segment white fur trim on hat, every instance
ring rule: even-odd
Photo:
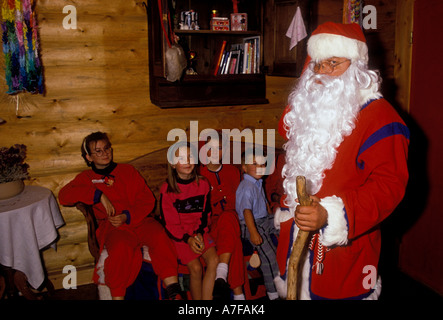
[[[348,241],[348,227],[347,222],[345,216],[344,204],[341,198],[334,196],[322,198],[320,204],[327,210],[328,214],[327,226],[320,230],[320,241],[324,246],[328,247],[336,245],[341,246],[346,245]]]
[[[358,40],[339,35],[327,33],[314,34],[308,41],[308,53],[313,61],[319,61],[333,57],[341,57],[351,59],[351,61],[362,60],[366,63],[368,62],[368,49],[366,43]]]

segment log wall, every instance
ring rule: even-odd
[[[133,0],[86,1],[54,0],[37,0],[36,7],[46,91],[44,95],[21,94],[17,97],[7,96],[5,80],[0,78],[0,117],[7,122],[0,126],[0,146],[7,146],[18,143],[27,144],[31,178],[27,183],[47,187],[57,196],[59,190],[86,166],[80,155],[80,145],[83,137],[94,131],[100,130],[109,133],[113,145],[116,162],[127,162],[140,156],[171,145],[166,138],[169,131],[177,127],[189,131],[190,121],[198,121],[200,131],[205,128],[276,129],[279,118],[287,101],[288,94],[297,79],[280,77],[267,77],[267,96],[270,104],[195,108],[161,109],[151,103],[149,97],[147,26],[145,10],[141,1]],[[60,207],[66,223],[59,231],[60,235],[57,252],[52,249],[44,251],[43,256],[47,270],[56,287],[60,287],[64,275],[62,271],[65,265],[75,265],[81,273],[78,278],[79,283],[91,281],[93,261],[87,248],[87,231],[83,216],[74,208]],[[77,29],[63,29],[64,14],[62,9],[67,5],[74,5],[77,10]],[[330,0],[337,8],[334,21],[340,21],[342,6],[337,6],[338,0]],[[319,3],[319,11],[325,12],[329,1]],[[276,134],[276,146],[281,147],[283,140]],[[386,39],[386,45],[390,44],[391,39]]]

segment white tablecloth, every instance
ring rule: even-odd
[[[50,190],[46,188],[38,186],[26,186],[22,193],[12,198],[4,200],[0,200],[0,264],[21,271],[27,276],[29,284],[36,289],[41,286],[45,278],[44,269],[40,256],[40,250],[52,245],[55,250],[55,244],[58,236],[57,229],[64,224],[56,199]]]

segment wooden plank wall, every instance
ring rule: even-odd
[[[199,130],[206,128],[258,128],[276,128],[279,117],[286,103],[289,89],[296,79],[289,78],[267,78],[267,97],[271,103],[265,105],[231,106],[177,109],[161,109],[150,103],[149,96],[148,52],[145,9],[139,1],[118,0],[106,1],[90,0],[86,1],[38,0],[36,8],[40,29],[41,53],[44,69],[46,92],[44,96],[27,94],[20,95],[18,114],[20,118],[16,117],[16,99],[5,94],[6,84],[1,80],[0,97],[0,118],[6,119],[7,123],[0,126],[0,146],[7,146],[17,143],[28,145],[28,160],[32,179],[29,183],[50,188],[57,197],[59,189],[86,167],[80,155],[80,145],[83,137],[94,131],[101,130],[109,133],[113,144],[116,162],[124,162],[170,145],[166,138],[170,129],[179,128],[189,131],[190,120],[199,120]],[[47,269],[57,287],[61,287],[62,268],[69,264],[88,270],[84,276],[79,276],[79,282],[89,282],[93,260],[88,251],[86,239],[86,227],[83,216],[76,209],[60,207],[67,224],[59,230],[60,236],[57,252],[52,249],[46,250],[43,255]],[[76,6],[78,19],[76,30],[65,30],[62,24],[64,16],[63,7],[69,4]],[[279,146],[283,141],[276,141]]]
[[[9,146],[18,142],[28,145],[28,161],[32,179],[27,183],[47,187],[57,196],[59,189],[86,167],[80,155],[80,145],[83,137],[96,130],[108,132],[113,143],[116,162],[126,162],[145,154],[168,146],[167,135],[171,129],[180,128],[189,131],[190,121],[199,120],[199,131],[205,128],[276,129],[279,118],[287,101],[288,94],[296,79],[280,77],[267,77],[267,97],[271,103],[263,105],[228,106],[197,108],[161,109],[152,104],[149,99],[148,53],[145,9],[141,1],[133,0],[86,1],[56,0],[37,0],[36,4],[46,89],[45,95],[20,94],[18,99],[7,95],[5,81],[0,81],[0,117],[8,122],[0,126],[0,146]],[[47,270],[56,287],[60,288],[64,275],[61,271],[65,265],[75,265],[81,272],[78,277],[79,284],[90,282],[93,262],[87,248],[86,227],[83,216],[74,208],[60,207],[66,223],[59,231],[60,237],[57,251],[48,248],[43,254]],[[319,1],[320,21],[329,15],[333,21],[341,21],[342,0]],[[77,10],[77,29],[63,29],[63,8],[67,5],[74,5]],[[393,51],[393,37],[384,38],[385,27],[378,31],[386,46],[385,51]],[[389,1],[371,0],[381,4],[386,8]],[[283,142],[276,134],[276,144],[279,148]],[[384,11],[379,11],[378,16],[381,21]]]

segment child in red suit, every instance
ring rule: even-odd
[[[180,262],[188,267],[190,274],[190,289],[193,300],[211,300],[212,296],[218,259],[215,247],[215,243],[209,234],[209,223],[211,211],[211,204],[209,199],[210,187],[206,179],[198,175],[195,166],[190,147],[186,145],[176,149],[170,148],[173,152],[168,162],[168,178],[161,188],[161,216],[167,232],[174,242]],[[206,264],[206,269],[203,277],[203,267],[200,260],[202,256]]]
[[[222,146],[229,143],[221,133],[218,140],[213,140],[209,137],[207,144],[203,147],[207,149],[208,165],[200,167],[200,174],[208,179],[211,185],[212,221],[210,227],[210,233],[216,243],[217,253],[219,257],[214,293],[214,298],[226,299],[230,299],[230,289],[232,289],[234,294],[234,300],[245,300],[242,287],[244,283],[244,270],[242,246],[240,228],[237,214],[235,210],[235,194],[241,178],[239,170],[233,165],[223,162]]]
[[[82,146],[82,155],[91,169],[82,172],[59,191],[59,200],[62,205],[73,206],[79,201],[93,206],[94,214],[98,222],[97,237],[101,252],[105,247],[109,255],[104,262],[105,284],[109,287],[113,299],[122,300],[128,287],[134,282],[141,268],[143,258],[141,248],[144,244],[148,247],[154,271],[163,281],[171,298],[175,298],[180,291],[177,275],[178,264],[174,247],[160,223],[150,216],[155,204],[155,198],[143,178],[133,166],[126,164],[116,164],[113,160],[113,154],[110,141],[106,133],[96,132],[85,137]],[[95,281],[99,278],[95,275]]]

